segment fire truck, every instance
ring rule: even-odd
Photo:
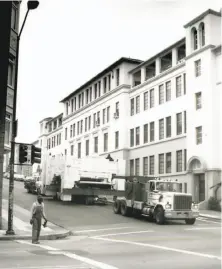
[[[199,214],[198,205],[192,202],[192,195],[188,193],[182,193],[180,190],[180,185],[178,181],[169,179],[154,178],[136,177],[131,177],[126,181],[125,186],[125,192],[123,196],[117,196],[113,205],[113,210],[115,214],[120,214],[124,216],[136,216],[141,215],[147,217],[151,220],[155,220],[157,224],[163,224],[167,220],[184,220],[186,224],[190,225],[194,224]]]

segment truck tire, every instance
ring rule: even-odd
[[[119,200],[115,200],[113,204],[113,210],[115,214],[119,214],[120,213],[121,205],[120,201]]]
[[[30,193],[31,193],[30,189],[28,187],[27,192]]]
[[[155,217],[156,221],[156,225],[157,224],[161,225],[164,224],[165,221],[163,208],[161,207],[160,207],[156,209]]]
[[[132,208],[127,207],[127,205],[125,201],[121,201],[121,207],[120,205],[121,215],[124,216],[130,216],[132,212]]]
[[[196,219],[194,218],[190,219],[185,219],[185,223],[188,225],[193,225],[195,223]]]

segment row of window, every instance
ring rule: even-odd
[[[103,151],[106,152],[108,151],[108,133],[104,133],[103,136]],[[94,153],[98,153],[99,144],[99,140],[98,136],[97,136],[93,138],[93,151]],[[82,158],[82,142],[79,142],[77,145],[77,158]],[[89,156],[90,148],[89,139],[85,140],[85,156]],[[115,134],[115,149],[118,149],[119,147],[119,131],[116,131]],[[73,156],[74,154],[74,145],[71,145],[70,150],[70,155]],[[67,152],[68,151],[65,151],[65,155]]]
[[[166,153],[162,153],[157,156],[153,155],[144,157],[142,159],[142,171],[141,168],[141,162],[140,158],[132,159],[130,161],[130,175],[134,175],[139,176],[141,175],[146,176],[151,175],[155,175],[160,174],[158,175],[174,173],[174,171],[172,171],[172,152],[168,152]],[[175,152],[176,156],[176,166],[175,172],[181,172],[186,171],[187,167],[187,150],[185,149],[183,150],[179,150]],[[158,162],[158,171],[157,171],[155,163],[157,160]]]
[[[164,83],[163,83],[158,86],[158,104],[160,105],[171,100],[171,95],[172,81],[170,80]],[[144,111],[148,109],[149,108],[153,108],[155,104],[155,97],[154,88],[150,89],[150,90],[143,93],[143,109]],[[183,76],[181,75],[175,78],[176,94],[176,98],[182,96],[182,84],[183,86],[183,93],[185,96],[186,92],[186,75],[184,72]],[[131,117],[132,115],[140,113],[141,110],[140,105],[140,95],[139,95],[130,100],[131,113]],[[201,75],[201,61],[200,59],[194,62],[195,72],[195,76],[198,77]]]
[[[53,148],[59,145],[61,145],[61,133],[60,133],[56,135],[51,138],[47,139],[47,149]]]
[[[171,100],[171,80],[170,80],[165,83],[158,86],[159,92],[159,105],[163,104],[165,101],[167,102]],[[154,92],[154,88],[143,93],[143,109],[144,111],[148,109],[149,108],[153,108],[155,104]],[[140,107],[140,95],[139,95],[130,100],[131,110],[131,117],[132,115],[140,113],[141,108]],[[177,98],[181,96],[182,95],[182,77],[181,75],[177,77],[176,78],[176,96]],[[183,84],[184,92],[183,94],[186,94],[186,74],[183,74]]]
[[[109,91],[111,90],[111,78],[114,78],[114,72],[112,72],[112,76],[110,73],[101,80],[95,83],[87,89],[70,100],[70,104],[68,101],[66,104],[66,115],[70,114],[69,113],[69,105],[71,106],[70,113],[72,113],[79,109],[95,100],[101,96],[103,90],[103,94],[105,94]],[[115,70],[116,86],[119,86],[120,80],[120,72],[119,68]]]
[[[91,125],[92,117],[90,116],[86,117],[85,116],[85,120],[81,120],[77,122],[77,135],[82,134],[84,129],[85,133],[91,129]],[[102,123],[105,124],[109,122],[110,120],[110,106],[107,106],[109,107],[103,109],[102,112]],[[97,111],[99,112],[93,114],[93,128],[99,127],[101,124],[101,119],[100,121],[101,116],[100,115],[100,111]],[[75,123],[71,125],[70,126],[70,138],[75,137],[76,133],[76,125]],[[116,102],[115,106],[115,110],[114,117],[119,117],[119,102]],[[65,128],[65,140],[69,139],[68,138],[68,128]]]
[[[172,135],[172,123],[171,116],[159,120],[159,140],[161,140],[165,138],[170,138]],[[143,142],[141,143],[145,144],[149,142],[154,142],[155,140],[155,123],[154,121],[149,123],[149,132],[148,129],[148,124],[144,124],[143,127]],[[140,139],[140,128],[138,125],[138,127],[130,129],[130,147],[138,146],[141,144]],[[181,135],[182,133],[182,112],[176,114],[176,135]],[[186,133],[186,124],[187,126],[186,117],[186,111],[183,112],[184,124],[184,133]]]

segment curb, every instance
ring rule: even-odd
[[[42,240],[53,240],[62,239],[72,235],[74,234],[70,231],[67,231],[67,232],[51,234],[41,235],[39,239]],[[18,235],[3,235],[5,236],[0,236],[0,241],[4,241],[21,240],[31,240],[32,238],[32,236]]]

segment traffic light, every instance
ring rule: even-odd
[[[26,162],[27,162],[28,152],[28,146],[23,144],[20,144],[19,147],[19,162],[22,164]]]
[[[32,165],[34,163],[41,163],[41,148],[36,147],[33,145],[32,144],[31,157],[31,161]]]

